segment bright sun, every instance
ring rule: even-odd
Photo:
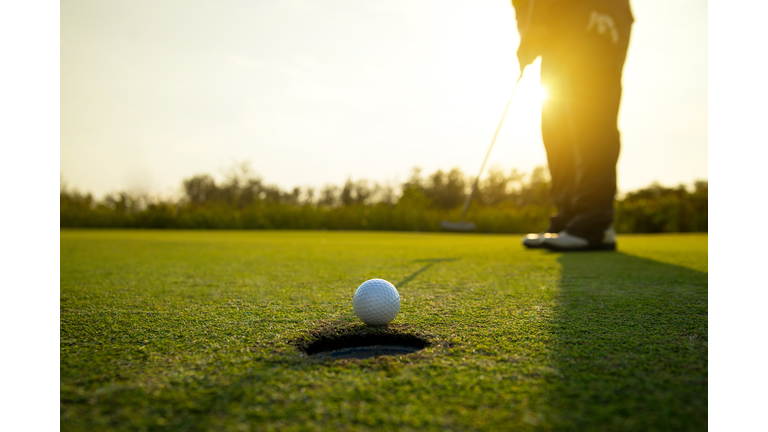
[[[538,103],[539,104],[541,104],[547,99],[548,95],[547,90],[542,86],[538,86],[536,89],[535,94],[534,96]]]
[[[526,75],[522,80],[515,96],[516,101],[513,101],[513,104],[517,104],[518,108],[526,110],[531,112],[535,115],[539,115],[540,109],[545,100],[547,99],[548,95],[546,88],[540,85],[540,79],[538,75],[538,70],[534,70],[530,71],[530,76]]]

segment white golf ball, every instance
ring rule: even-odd
[[[388,281],[381,279],[372,279],[366,281],[359,286],[354,294],[353,303],[353,308],[357,317],[366,324],[375,326],[388,324],[396,317],[399,312],[400,306],[400,298],[397,289]]]

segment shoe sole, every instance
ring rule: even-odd
[[[529,244],[524,240],[522,243],[522,245],[529,249],[545,249],[545,247],[543,244],[544,240],[543,239],[539,239],[536,243]]]
[[[591,245],[580,248],[565,248],[554,245],[548,244],[542,244],[541,248],[547,249],[551,251],[564,252],[578,252],[601,251],[616,251],[616,243],[607,243],[609,244]]]
[[[529,249],[543,249],[545,248],[542,243],[537,244],[533,245],[528,245],[530,244],[523,243],[524,246]]]

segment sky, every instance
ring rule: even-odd
[[[245,162],[267,182],[285,188],[342,184],[348,178],[396,184],[407,179],[415,166],[427,173],[458,167],[473,177],[479,169],[519,72],[515,54],[519,41],[511,2],[498,0],[350,0],[172,1],[96,1],[68,0],[60,3],[60,177],[68,187],[101,195],[122,190],[171,196],[179,191],[183,179],[203,173],[222,178],[226,170]],[[635,18],[623,80],[624,90],[619,120],[623,146],[618,165],[618,191],[627,192],[656,182],[670,186],[708,179],[707,2],[691,0],[649,0],[631,3]],[[539,60],[526,70],[487,166],[527,172],[547,162],[540,134]]]

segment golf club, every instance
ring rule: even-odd
[[[475,223],[465,221],[465,215],[471,200],[476,189],[481,175],[495,142],[515,93],[519,83],[523,75],[525,68],[523,68],[515,84],[511,95],[492,140],[483,162],[481,166],[480,171],[475,179],[470,193],[467,197],[463,206],[460,222],[444,221],[440,221],[440,227],[445,230],[451,231],[466,232],[473,231],[477,228]]]

